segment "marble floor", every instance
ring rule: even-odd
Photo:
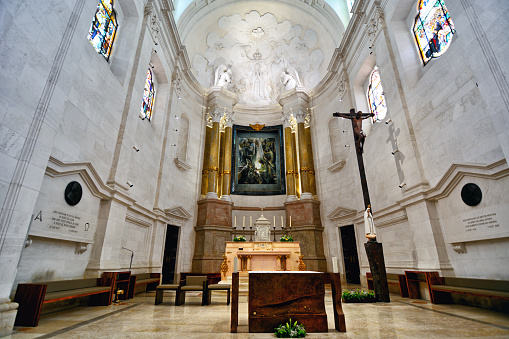
[[[137,294],[134,299],[106,307],[81,307],[42,316],[37,328],[16,327],[13,333],[5,338],[150,338],[275,338],[274,334],[248,334],[247,305],[247,296],[240,296],[238,333],[230,334],[230,306],[226,306],[226,294],[213,293],[211,305],[201,307],[201,296],[199,292],[188,293],[185,304],[178,307],[174,306],[174,292],[166,291],[164,303],[154,306],[155,292]],[[391,294],[391,303],[363,304],[343,304],[346,321],[347,333],[340,333],[334,330],[331,293],[329,288],[326,292],[326,306],[329,328],[328,333],[310,333],[306,338],[475,338],[483,337],[500,338],[509,338],[509,314],[499,313],[472,307],[457,305],[434,305],[424,300],[412,300]]]

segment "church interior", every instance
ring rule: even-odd
[[[228,338],[275,337],[257,330],[256,321],[269,322],[251,309],[259,301],[273,302],[270,315],[278,318],[290,297],[319,299],[321,313],[303,321],[311,337],[422,337],[509,336],[509,173],[507,158],[509,154],[509,36],[501,24],[509,14],[509,2],[501,0],[57,0],[39,1],[10,0],[0,2],[0,272],[0,335],[14,338],[57,337],[215,337]],[[376,303],[341,304],[341,289],[375,290]],[[267,294],[254,298],[257,282]],[[199,281],[200,288],[192,290],[190,281]]]

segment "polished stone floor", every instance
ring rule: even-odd
[[[214,291],[211,305],[201,307],[201,298],[198,292],[188,293],[185,305],[177,307],[173,304],[175,292],[166,291],[165,300],[161,305],[154,306],[155,292],[137,294],[134,299],[107,307],[81,307],[42,316],[38,327],[32,328],[16,327],[14,333],[6,338],[186,338],[275,338],[274,334],[248,334],[247,317],[247,296],[240,296],[239,311],[239,333],[230,335],[230,306],[226,306],[226,296]],[[326,305],[329,327],[329,333],[311,333],[306,338],[459,338],[474,337],[509,338],[509,314],[494,312],[472,307],[457,305],[434,305],[424,300],[412,300],[391,294],[391,303],[363,304],[343,304],[346,321],[347,333],[340,333],[334,330],[334,323],[330,288],[326,292]]]

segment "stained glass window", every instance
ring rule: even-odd
[[[97,52],[101,54],[108,60],[110,55],[112,46],[116,33],[117,28],[118,26],[116,18],[116,14],[113,8],[113,0],[100,0],[98,4],[94,18],[88,35],[88,39],[95,48]]]
[[[370,76],[370,81],[367,94],[370,107],[370,111],[375,114],[373,118],[374,122],[383,120],[385,118],[387,111],[387,107],[384,93],[381,81],[380,74],[377,67],[375,67]]]
[[[422,60],[425,66],[432,58],[440,57],[447,49],[452,41],[452,37],[455,32],[454,26],[443,0],[420,0],[418,4],[418,14],[416,17],[413,29],[416,40],[419,47]]]
[[[155,94],[156,94],[154,85],[152,72],[150,68],[148,70],[144,88],[143,99],[140,112],[140,118],[143,120],[147,119],[148,121],[152,121],[153,106],[155,98]]]

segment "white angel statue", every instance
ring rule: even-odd
[[[215,72],[215,80],[214,82],[215,86],[226,87],[230,82],[231,84],[231,73],[232,75],[231,69],[227,66],[223,64],[219,65]]]

